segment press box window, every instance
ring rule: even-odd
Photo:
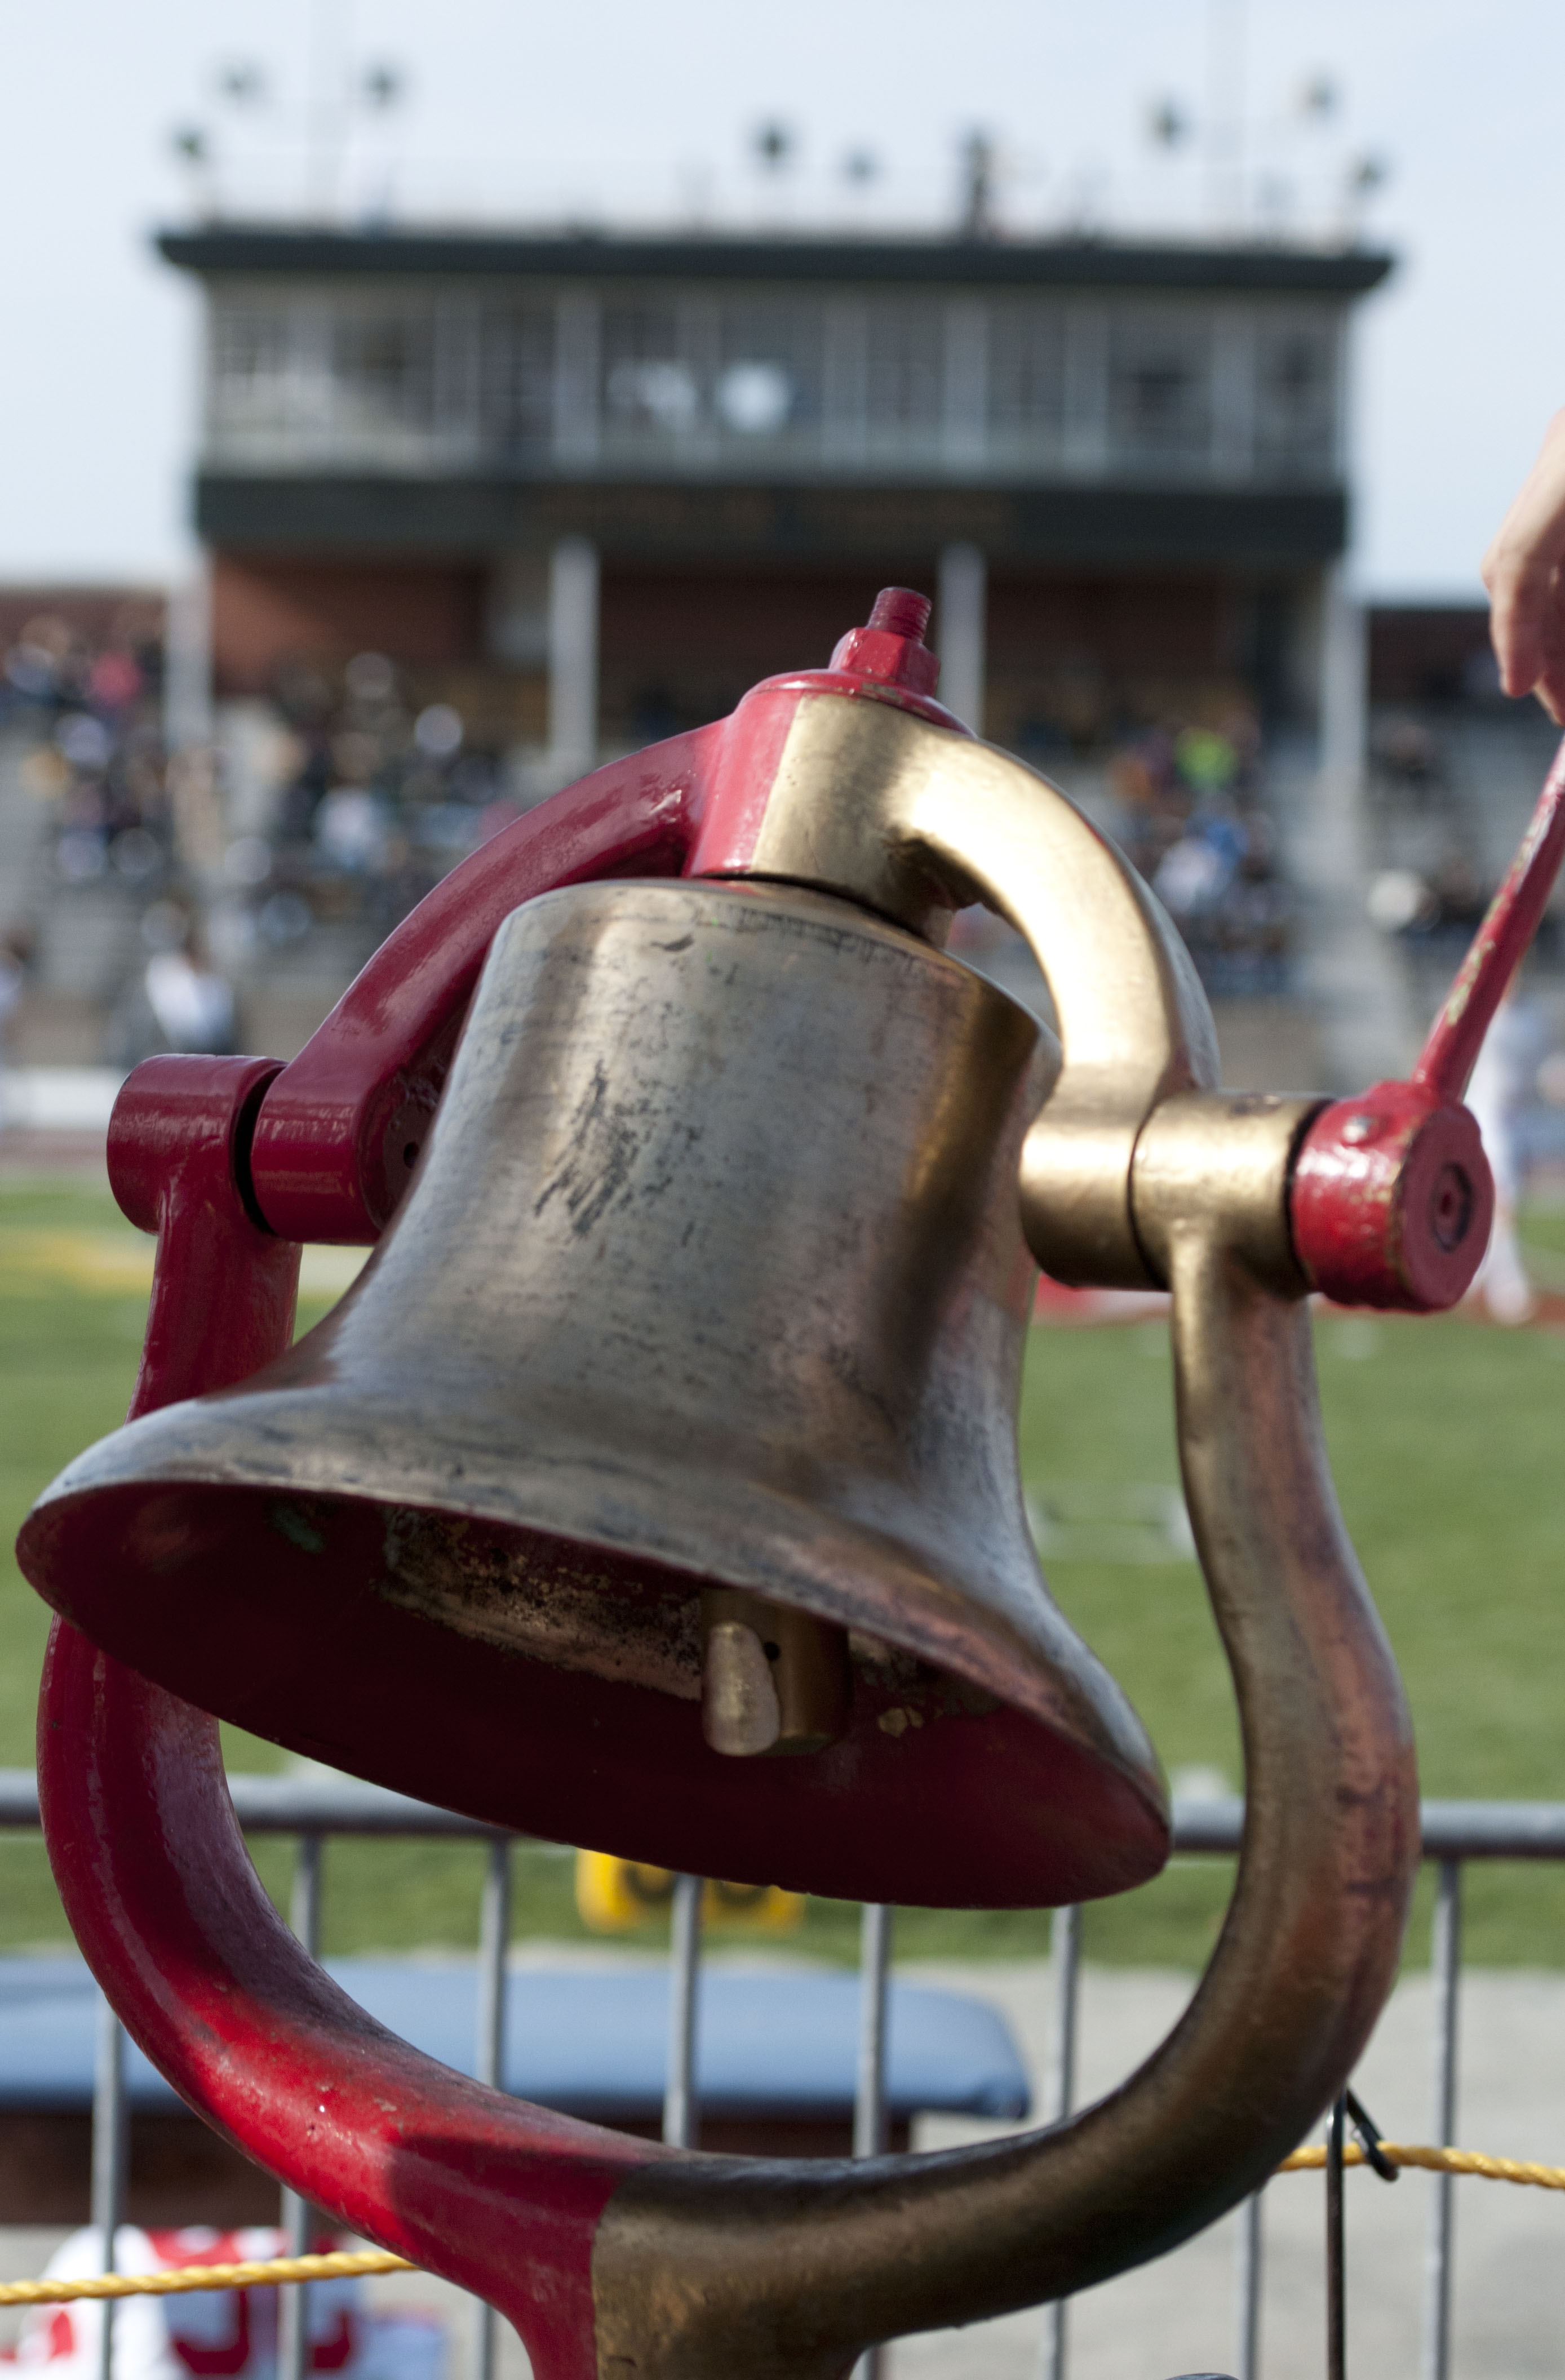
[[[211,401],[212,417],[217,426],[282,426],[286,409],[289,356],[289,321],[285,308],[262,309],[218,307],[212,314]]]
[[[624,306],[607,307],[603,320],[603,384],[605,418],[613,431],[640,438],[677,438],[695,430],[702,412],[702,394],[694,364],[681,350],[678,318],[674,308]]]
[[[1062,314],[1055,309],[996,307],[990,319],[988,374],[989,419],[991,431],[1007,443],[1050,443],[1062,432],[1065,408],[1065,328]]]
[[[871,309],[867,324],[867,417],[871,434],[907,438],[936,433],[942,417],[944,343],[942,313],[929,306],[889,306]]]
[[[333,325],[334,383],[338,407],[346,422],[366,427],[428,429],[432,412],[433,323],[429,317],[403,311],[366,314],[340,313]]]
[[[1263,325],[1257,335],[1256,447],[1258,465],[1273,471],[1323,471],[1329,468],[1335,453],[1337,353],[1334,333],[1330,324]]]
[[[714,391],[714,411],[719,428],[736,443],[758,443],[782,437],[819,419],[821,378],[821,322],[817,308],[738,303],[723,307],[721,322],[718,372]]]
[[[547,445],[553,432],[555,359],[554,315],[552,309],[536,306],[504,306],[486,309],[481,322],[480,372],[481,440],[486,447],[503,454]]]
[[[1125,461],[1197,464],[1207,460],[1211,439],[1211,341],[1207,326],[1170,317],[1136,317],[1116,323],[1111,334],[1109,407],[1110,443]]]

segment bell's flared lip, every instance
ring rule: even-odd
[[[31,1519],[108,1489],[218,1488],[370,1503],[394,1513],[446,1517],[512,1528],[677,1575],[695,1593],[702,1583],[746,1587],[886,1642],[1025,1714],[1089,1758],[1116,1771],[1164,1829],[1171,1818],[1162,1768],[1126,1695],[1050,1602],[1035,1562],[1026,1577],[987,1576],[983,1601],[956,1575],[948,1548],[900,1533],[756,1482],[686,1456],[675,1476],[610,1451],[491,1450],[464,1433],[444,1449],[426,1440],[410,1460],[408,1418],[390,1400],[380,1415],[360,1397],[350,1438],[328,1388],[261,1390],[240,1388],[164,1408],[125,1427],[80,1454],[41,1497],[18,1545],[24,1570],[43,1597],[64,1609],[66,1582],[53,1577],[32,1545]]]
[[[274,1486],[141,1477],[50,1498],[24,1531],[23,1563],[65,1616],[103,1651],[183,1699],[295,1752],[492,1826],[667,1868],[840,1898],[947,1908],[1035,1908],[1101,1898],[1149,1880],[1169,1854],[1169,1823],[1151,1795],[1098,1744],[1038,1721],[1020,1696],[971,1695],[955,1672],[895,1680],[856,1662],[849,1730],[823,1750],[797,1759],[727,1759],[706,1745],[695,1700],[518,1652],[371,1589],[393,1511],[361,1495],[312,1497]],[[633,1595],[656,1565],[623,1564]]]

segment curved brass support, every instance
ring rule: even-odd
[[[1035,1250],[1053,1247],[1045,1206],[1063,1197],[1071,1215],[1062,1235],[1092,1279],[1159,1276],[1171,1285],[1177,1412],[1186,1496],[1214,1612],[1236,1683],[1246,1763],[1247,1821],[1234,1895],[1216,1952],[1191,2005],[1160,2049],[1116,2092],[1062,2128],[958,2152],[820,2168],[698,2156],[649,2165],[625,2180],[605,2209],[593,2262],[601,2374],[656,2380],[840,2380],[864,2345],[893,2334],[976,2320],[1088,2287],[1176,2245],[1251,2192],[1298,2140],[1349,2073],[1392,1983],[1417,1854],[1416,1780],[1409,1720],[1396,1669],[1340,1519],[1322,1444],[1304,1290],[1288,1246],[1283,1195],[1290,1151],[1311,1104],[1226,1097],[1206,1088],[1215,1072],[1204,1002],[1171,954],[1160,915],[1121,860],[1052,789],[1002,757],[863,703],[873,726],[827,721],[834,760],[826,815],[773,837],[763,868],[891,907],[915,894],[920,867],[1004,908],[1044,958],[1062,1027],[1066,1067],[1029,1143],[1025,1205]]]
[[[1183,942],[1138,875],[1059,790],[1007,754],[950,735],[888,706],[819,696],[801,700],[787,737],[754,856],[753,871],[847,894],[904,923],[928,926],[932,879],[947,899],[983,900],[1007,917],[1030,942],[1049,982],[1065,1058],[1061,1076],[1023,1158],[1024,1206],[1028,1239],[1044,1268],[1062,1280],[1142,1286],[1152,1279],[1129,1211],[1129,1172],[1136,1135],[1156,1105],[1174,1092],[1216,1086],[1219,1064],[1210,1013]]]

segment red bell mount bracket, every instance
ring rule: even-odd
[[[487,2298],[522,2329],[540,2380],[592,2380],[597,2372],[590,2260],[602,2210],[633,2167],[680,2154],[552,2115],[460,2080],[374,2023],[309,1959],[259,1886],[226,1794],[216,1722],[103,1654],[66,1621],[55,1621],[40,1706],[39,1766],[43,1824],[67,1915],[134,2037],[206,2119],[358,2230]],[[766,799],[798,699],[819,691],[893,703],[952,732],[964,732],[932,699],[937,664],[921,644],[928,603],[892,589],[821,671],[768,681],[724,721],[597,772],[504,832],[445,880],[384,945],[293,1064],[182,1056],[149,1060],[126,1085],[110,1132],[111,1179],[127,1215],[159,1237],[152,1317],[132,1415],[245,1379],[290,1343],[300,1242],[372,1243],[400,1202],[433,1111],[488,944],[504,915],[540,892],[610,874],[742,875],[754,854]],[[1320,1288],[1388,1305],[1449,1305],[1471,1275],[1487,1176],[1475,1130],[1456,1103],[1502,990],[1541,914],[1565,840],[1565,768],[1556,762],[1532,829],[1413,1079],[1323,1110],[1304,1136],[1293,1201],[1300,1253]],[[1470,1200],[1462,1264],[1450,1263],[1451,1198]]]

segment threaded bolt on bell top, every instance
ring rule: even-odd
[[[906,588],[894,587],[882,589],[876,599],[867,625],[869,628],[900,636],[915,642],[921,642],[926,635],[933,608],[931,600],[916,591]]]
[[[888,588],[879,593],[866,625],[850,630],[839,642],[831,656],[831,669],[913,691],[922,696],[933,696],[939,684],[940,661],[922,640],[932,612],[931,599],[906,588]]]

